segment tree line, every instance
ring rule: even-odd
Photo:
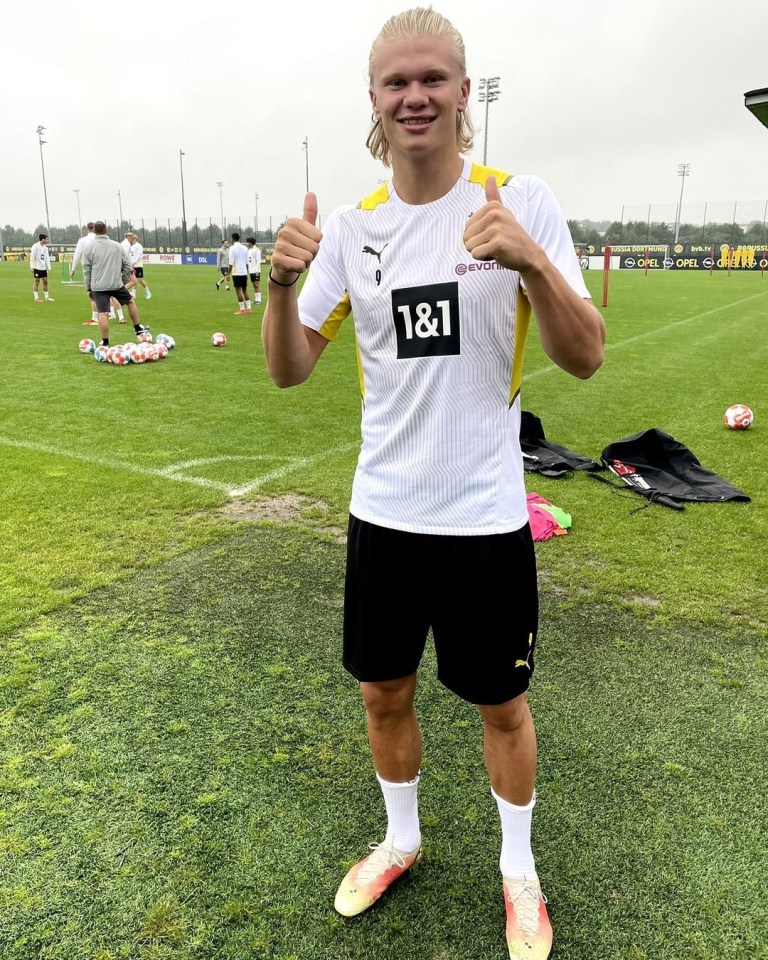
[[[197,221],[187,221],[186,242],[181,225],[169,227],[168,223],[149,221],[142,226],[125,220],[120,223],[107,223],[108,231],[112,239],[121,240],[126,232],[135,231],[143,246],[182,248],[186,246],[193,248],[219,247],[222,237],[221,227],[211,221],[200,225]],[[49,233],[46,224],[39,224],[32,232],[9,225],[2,226],[2,245],[8,247],[29,247],[38,240],[39,233]],[[224,237],[229,238],[233,232],[239,232],[242,237],[255,236],[257,243],[271,244],[277,231],[261,230],[254,232],[252,225],[235,222],[225,226]],[[51,227],[49,239],[50,244],[75,244],[85,231],[76,224],[71,224],[65,227]]]
[[[666,245],[675,243],[675,227],[665,222],[632,220],[626,222],[612,221],[603,231],[589,221],[568,220],[568,226],[575,245],[596,246],[612,244],[619,245]],[[720,223],[714,222],[703,224],[679,223],[677,242],[683,244],[713,245],[719,247],[724,244],[731,246],[747,245],[761,247],[768,244],[768,230],[764,222],[752,220],[745,228],[737,223]]]

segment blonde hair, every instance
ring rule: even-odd
[[[374,41],[369,56],[369,80],[371,91],[374,85],[373,72],[374,55],[378,44],[383,41],[399,39],[412,39],[425,36],[443,37],[453,45],[462,79],[466,74],[466,56],[463,38],[449,20],[431,8],[417,7],[393,16],[387,21]],[[366,141],[366,145],[375,159],[380,160],[386,166],[391,166],[391,150],[380,119],[375,118]],[[456,123],[458,149],[461,154],[467,152],[473,147],[474,129],[468,109],[457,112]]]

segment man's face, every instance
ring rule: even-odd
[[[454,46],[444,37],[426,36],[408,39],[386,40],[378,44],[373,57],[373,84],[370,94],[375,115],[380,119],[394,158],[398,156],[418,155],[437,150],[453,156],[458,148],[457,137],[457,114],[465,110],[468,103],[470,80],[462,75]]]

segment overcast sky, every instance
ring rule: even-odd
[[[369,46],[386,18],[412,4],[344,0],[218,3],[172,0],[136,4],[90,0],[38,0],[32,5],[0,0],[2,55],[0,223],[31,228],[45,219],[37,125],[46,126],[44,154],[51,225],[77,222],[77,188],[83,219],[118,217],[118,190],[125,219],[181,218],[179,149],[183,151],[187,219],[219,217],[218,181],[222,181],[225,217],[254,219],[257,192],[260,230],[301,211],[308,155],[310,188],[317,193],[321,216],[370,192],[388,173],[364,148],[371,115],[366,83]],[[680,194],[679,162],[692,164],[685,184],[685,202],[753,201],[760,210],[768,197],[768,131],[744,108],[744,91],[768,86],[768,4],[763,0],[653,0],[531,1],[490,5],[444,0],[433,4],[464,34],[473,116],[478,133],[472,159],[482,161],[485,109],[477,100],[478,78],[499,76],[501,97],[489,106],[488,163],[517,173],[535,173],[551,184],[568,218],[620,219],[622,205],[675,204]]]

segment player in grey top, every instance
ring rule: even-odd
[[[132,269],[130,259],[122,246],[108,237],[106,225],[103,221],[97,221],[94,226],[94,239],[85,249],[83,255],[83,268],[86,287],[96,305],[103,346],[109,346],[109,313],[110,303],[113,299],[127,307],[137,336],[145,332],[145,328],[140,323],[138,310],[134,301],[125,285],[132,275]]]
[[[217,252],[217,267],[221,274],[222,278],[216,282],[216,290],[218,291],[222,283],[226,284],[224,289],[229,290],[229,242],[223,239],[221,246]]]

